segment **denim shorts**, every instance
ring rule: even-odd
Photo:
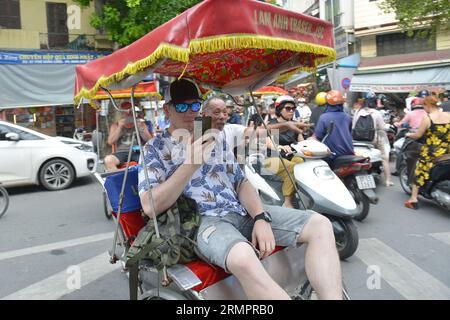
[[[198,256],[209,263],[219,266],[229,273],[230,273],[226,266],[227,257],[233,246],[240,242],[245,242],[250,244],[259,258],[259,251],[251,244],[251,239],[254,223],[253,218],[248,214],[244,216],[235,212],[231,212],[222,218],[218,217],[203,216],[197,235],[197,244],[196,251]],[[271,224],[275,240],[277,246],[296,246],[300,234],[309,220],[316,212],[308,210],[307,211],[274,206],[264,205],[264,209],[270,213],[273,220]]]

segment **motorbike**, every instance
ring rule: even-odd
[[[358,211],[356,204],[351,194],[343,183],[330,168],[328,164],[323,159],[330,155],[330,151],[326,145],[315,140],[306,140],[292,145],[295,155],[303,158],[304,162],[294,166],[294,181],[299,191],[296,197],[296,207],[303,209],[309,209],[320,213],[328,218],[332,222],[338,252],[341,259],[345,259],[353,255],[358,246],[359,238],[357,229],[352,219],[357,215]],[[263,167],[265,155],[258,153],[253,153],[247,157],[244,170],[247,178],[260,194],[263,203],[281,206],[283,202],[282,186],[283,180]],[[303,208],[299,205],[299,201],[303,204]]]
[[[5,214],[8,208],[9,204],[9,196],[7,191],[6,188],[2,187],[0,182],[0,218]]]
[[[349,155],[347,156],[342,156],[337,158],[331,163],[331,167],[334,172],[344,183],[347,188],[350,192],[357,205],[358,213],[354,218],[355,220],[362,221],[367,217],[370,209],[370,204],[378,204],[378,198],[374,190],[376,187],[375,181],[372,175],[368,174],[368,170],[370,170],[371,164],[369,158],[357,156]]]
[[[355,154],[357,156],[365,157],[370,159],[371,166],[367,172],[373,176],[378,183],[382,172],[382,155],[380,150],[376,149],[374,145],[370,142],[353,141],[353,145]]]
[[[430,172],[430,179],[425,185],[419,188],[419,194],[425,198],[433,201],[441,207],[449,211],[450,211],[450,157],[445,157],[441,160],[436,162]],[[398,174],[399,173],[400,184],[405,193],[411,194],[411,187],[408,182],[408,176],[406,162],[404,156],[399,164]],[[407,140],[405,142],[402,149],[403,152],[413,140]]]
[[[406,159],[405,158],[405,152],[404,152],[407,145],[405,145],[405,135],[409,130],[410,129],[406,126],[399,129],[396,135],[395,141],[393,145],[393,148],[395,156],[396,161],[395,168],[395,172],[392,173],[392,175],[398,176],[400,171],[401,166],[405,163]]]

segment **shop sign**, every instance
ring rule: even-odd
[[[42,52],[36,51],[20,52],[0,51],[0,64],[69,64],[85,64],[92,60],[105,56],[110,53],[84,52]]]
[[[338,59],[349,56],[348,55],[348,35],[343,28],[339,28],[335,30],[335,43],[336,59]]]

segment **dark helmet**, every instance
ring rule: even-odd
[[[389,101],[388,97],[387,96],[383,94],[379,94],[378,97],[378,98],[383,105],[386,105]]]
[[[441,95],[441,98],[445,98],[450,99],[450,90],[448,90],[444,91]]]
[[[418,97],[423,98],[429,96],[430,96],[430,94],[428,90],[423,90],[419,92]]]

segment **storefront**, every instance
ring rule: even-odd
[[[362,59],[361,63],[351,82],[350,90],[354,92],[365,92],[372,91],[376,93],[408,93],[412,91],[419,91],[423,89],[434,91],[446,89],[450,89],[450,50],[443,50],[439,51],[426,52]]]
[[[95,127],[95,112],[88,104],[84,104],[77,108],[73,105],[73,99],[75,72],[75,66],[103,56],[105,54],[91,53],[47,52],[37,51],[35,52],[0,52],[0,119],[36,130],[52,136],[63,136],[72,137],[76,128],[84,128],[91,132]]]

